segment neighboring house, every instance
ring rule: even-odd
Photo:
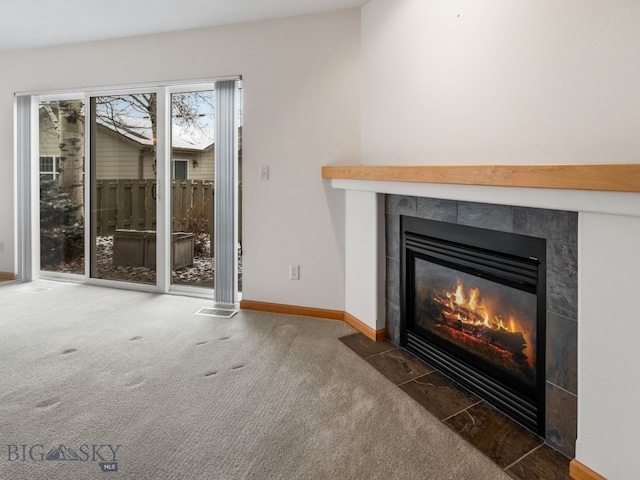
[[[96,141],[98,159],[96,175],[96,179],[142,179],[155,177],[154,167],[153,136],[149,119],[126,117],[127,127],[115,126],[106,119],[99,117],[96,133]],[[174,179],[214,180],[214,150],[213,131],[209,129],[200,130],[174,126],[172,130],[172,175]],[[49,116],[40,114],[40,175],[52,179],[57,178],[60,170],[60,142],[58,134]]]

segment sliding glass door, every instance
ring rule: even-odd
[[[32,169],[38,168],[39,207],[33,206],[32,229],[38,229],[31,251],[40,253],[33,272],[45,276],[74,274],[91,283],[162,292],[175,291],[213,297],[217,303],[229,304],[237,301],[241,239],[239,232],[239,169],[241,144],[242,110],[240,82],[234,79],[193,85],[178,85],[110,90],[66,96],[37,97],[39,120],[34,129],[40,144],[37,159],[32,153]],[[35,182],[33,174],[29,184],[33,192]]]

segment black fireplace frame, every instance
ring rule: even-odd
[[[400,217],[401,273],[400,283],[401,306],[400,335],[401,345],[473,393],[488,402],[540,436],[545,437],[545,392],[546,294],[546,240],[522,235],[406,216]],[[489,365],[477,364],[471,356],[462,349],[423,332],[410,330],[410,319],[414,318],[414,258],[419,258],[536,295],[536,373],[535,386],[519,384]]]

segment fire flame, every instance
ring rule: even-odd
[[[462,282],[458,279],[454,288],[438,290],[434,288],[432,300],[440,304],[440,321],[449,327],[479,338],[483,338],[490,343],[513,352],[518,352],[521,347],[527,360],[532,366],[535,359],[535,353],[533,349],[535,342],[534,332],[529,329],[526,317],[519,319],[518,314],[507,307],[500,311],[499,301],[490,297],[485,300],[478,288],[465,288]]]
[[[446,296],[449,309],[456,312],[456,319],[466,323],[479,326],[483,325],[488,328],[505,330],[514,333],[517,329],[517,322],[513,317],[509,317],[509,319],[506,323],[501,315],[497,315],[490,312],[478,288],[469,288],[466,292],[462,282],[458,281],[454,291],[449,291],[443,292]],[[461,310],[471,313],[467,315],[461,315]]]
[[[455,294],[454,293],[455,303],[460,306],[461,306],[465,304],[464,294],[463,289],[462,283],[458,283]]]

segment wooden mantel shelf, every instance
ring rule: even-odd
[[[472,185],[580,190],[627,192],[640,192],[640,164],[560,164],[556,165],[440,165],[416,166],[322,166],[322,177],[328,179],[367,180],[380,181]]]

